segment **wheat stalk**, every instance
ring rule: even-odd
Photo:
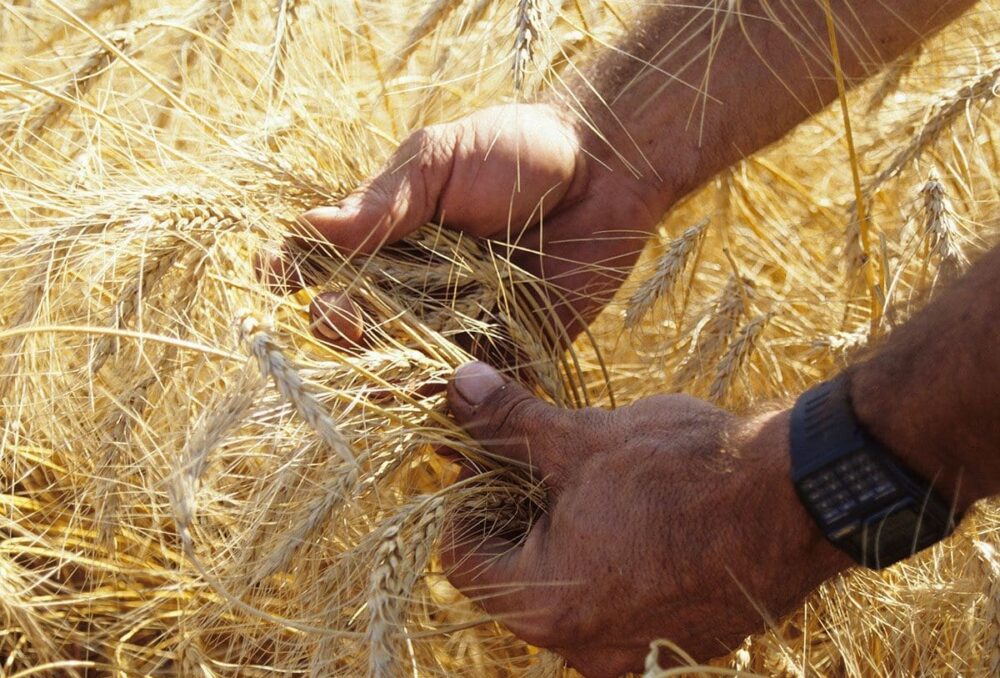
[[[654,274],[640,285],[629,300],[624,323],[627,330],[637,326],[657,301],[671,292],[684,270],[692,254],[703,240],[709,223],[708,218],[704,218],[684,231],[682,235],[672,241],[666,251],[657,262]]]

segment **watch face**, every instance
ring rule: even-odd
[[[792,410],[790,427],[791,475],[802,502],[829,540],[847,552],[858,562],[871,567],[885,567],[949,535],[955,521],[951,509],[933,490],[932,486],[895,459],[891,452],[866,433],[856,418],[851,407],[848,374],[814,387],[801,396]]]
[[[807,502],[817,514],[817,518],[838,533],[856,523],[859,515],[866,517],[886,506],[894,504],[898,496],[895,485],[886,471],[875,459],[862,450],[846,457],[808,476],[799,483],[799,488]]]
[[[858,562],[870,567],[881,568],[900,560],[938,541],[949,533],[951,521],[947,512],[918,494],[920,490],[910,486],[906,479],[867,450],[858,450],[816,471],[799,481],[797,486],[802,499],[829,539],[846,551]]]
[[[906,501],[903,506],[869,522],[865,526],[866,561],[871,562],[877,567],[882,563],[894,562],[915,552],[920,535],[919,516],[910,503]]]

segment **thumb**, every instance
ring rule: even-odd
[[[305,213],[302,218],[314,233],[327,241],[347,257],[374,252],[382,246],[399,240],[435,217],[440,195],[444,190],[451,175],[457,134],[453,125],[438,125],[419,130],[408,137],[392,156],[381,172],[361,185],[336,205],[317,207]],[[309,284],[309,275],[303,273],[294,253],[299,249],[294,245],[303,238],[293,236],[282,248],[281,252],[262,260],[262,275],[273,285],[288,293]]]
[[[493,368],[483,362],[473,362],[459,368],[448,385],[448,403],[453,416],[488,451],[500,457],[534,467],[544,476],[557,475],[563,466],[565,441],[570,437],[572,413],[549,404],[536,397],[525,388],[503,377]]]
[[[392,156],[383,170],[336,205],[316,208],[302,216],[323,236],[346,255],[373,252],[383,245],[397,241],[435,217],[438,202],[451,174],[455,135],[448,124],[421,129],[408,137]]]

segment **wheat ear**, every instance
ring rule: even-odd
[[[119,465],[123,447],[129,444],[137,417],[141,416],[148,404],[147,396],[150,387],[159,380],[161,375],[157,374],[142,380],[126,394],[122,401],[122,409],[115,409],[105,422],[103,428],[110,432],[95,467],[95,486],[94,495],[95,519],[100,543],[110,549],[113,545],[120,501],[120,494],[118,487],[120,479],[116,474],[120,473]]]
[[[957,278],[968,266],[969,262],[960,245],[960,238],[955,215],[944,188],[936,172],[932,170],[921,191],[925,215],[924,232],[931,254],[937,257],[939,262],[938,277],[942,282],[947,283]]]
[[[688,354],[674,378],[673,387],[677,389],[692,381],[700,375],[708,363],[719,358],[728,346],[739,325],[740,320],[751,311],[747,306],[747,299],[753,297],[753,290],[751,282],[732,274],[721,292],[708,306],[708,311],[698,325]]]
[[[175,474],[168,488],[179,532],[184,541],[190,541],[190,527],[196,516],[196,494],[200,480],[209,461],[211,452],[222,442],[232,429],[241,423],[249,409],[256,400],[259,392],[258,378],[245,372],[231,390],[230,394],[218,407],[201,417],[190,436],[181,456],[181,467]]]
[[[291,28],[297,16],[300,5],[300,0],[278,0],[275,22],[273,51],[266,72],[266,78],[273,92],[285,79],[285,63],[288,53],[288,45],[291,35]]]
[[[24,138],[24,143],[30,143],[39,138],[44,131],[53,127],[70,108],[70,102],[79,101],[96,81],[97,77],[113,63],[120,53],[129,51],[135,42],[135,32],[127,30],[118,30],[107,36],[106,40],[113,49],[103,45],[94,50],[73,74],[69,83],[61,90],[60,95],[49,102],[23,126],[27,134]],[[1,136],[4,130],[0,130]]]
[[[403,529],[412,512],[404,512],[391,522],[385,530],[369,580],[369,624],[367,634],[369,646],[369,675],[375,678],[391,678],[398,675],[397,666],[401,655],[400,640],[403,631],[406,605],[416,582],[426,568],[432,548],[444,522],[444,502],[439,496],[424,502],[415,531],[404,540]]]
[[[330,450],[351,466],[356,467],[355,453],[346,438],[341,434],[332,418],[315,396],[299,373],[272,337],[270,325],[246,315],[240,322],[240,337],[256,360],[263,377],[271,379],[278,390],[293,406],[298,414],[313,428]]]
[[[360,481],[360,470],[355,463],[344,470],[330,458],[326,464],[323,474],[326,478],[322,490],[311,503],[300,521],[282,537],[280,541],[251,575],[250,582],[256,583],[275,573],[286,569],[301,546],[324,522],[335,506],[353,495]]]
[[[539,36],[539,26],[541,22],[540,11],[540,0],[518,0],[515,22],[515,39],[513,51],[513,78],[515,90],[521,91],[526,76],[528,64],[533,60],[535,44]]]
[[[760,336],[772,317],[772,313],[766,313],[758,316],[749,322],[734,339],[716,370],[715,377],[709,389],[709,400],[716,403],[724,402],[730,391],[733,383],[742,370],[749,356],[757,344]]]
[[[1000,94],[1000,66],[997,66],[972,82],[960,88],[942,101],[935,107],[917,135],[895,155],[887,167],[879,173],[866,188],[865,194],[869,195],[887,180],[899,174],[907,164],[918,158],[924,151],[937,140],[942,132],[947,128],[976,100],[987,104]]]
[[[109,326],[116,329],[125,329],[127,322],[135,313],[142,298],[147,295],[170,270],[181,252],[180,247],[176,245],[146,258],[137,280],[121,298],[115,306]],[[108,359],[117,353],[120,347],[118,338],[112,335],[102,335],[98,340],[93,350],[90,366],[92,374],[100,371]]]
[[[461,4],[461,0],[435,0],[423,13],[415,26],[409,33],[406,39],[406,43],[396,56],[388,71],[390,77],[397,75],[411,55],[424,40]]]
[[[642,283],[629,300],[624,323],[626,328],[635,328],[659,299],[669,294],[689,262],[691,256],[705,235],[710,220],[705,218],[684,231],[682,235],[671,242],[666,252],[658,260],[654,274],[647,280]]]

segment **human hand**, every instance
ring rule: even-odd
[[[316,208],[303,215],[305,220],[344,254],[370,253],[383,245],[400,239],[429,221],[439,220],[448,227],[476,236],[508,243],[514,247],[513,261],[560,289],[566,303],[551,299],[569,336],[574,336],[603,308],[627,274],[659,217],[653,194],[662,193],[608,162],[595,160],[587,134],[562,110],[550,104],[515,104],[482,109],[456,121],[419,130],[403,142],[382,171],[336,205]],[[274,257],[268,265],[272,278],[292,287],[297,283],[287,265],[288,257]],[[319,336],[330,340],[332,334],[319,331]],[[336,313],[329,323],[338,328]]]
[[[587,676],[611,676],[642,668],[651,640],[667,637],[700,661],[726,653],[748,634],[763,629],[765,616],[785,614],[819,583],[851,563],[827,542],[797,500],[789,475],[787,410],[752,419],[739,418],[704,402],[682,395],[655,396],[612,411],[600,409],[562,410],[540,400],[480,362],[459,369],[447,390],[453,416],[493,455],[530,465],[546,480],[549,510],[518,544],[496,536],[484,540],[477,525],[453,525],[442,551],[450,580],[527,642],[554,650]]]

